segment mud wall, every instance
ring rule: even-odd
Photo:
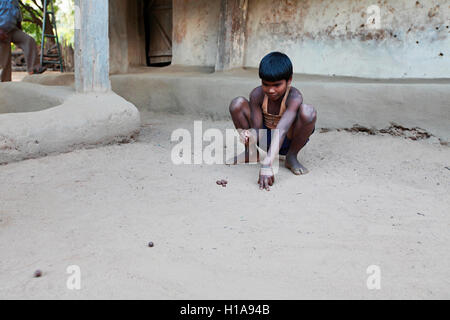
[[[244,66],[249,67],[257,67],[261,58],[268,52],[276,50],[285,52],[293,59],[295,72],[330,76],[334,75],[376,78],[450,78],[450,39],[449,34],[450,0],[278,0],[248,0],[248,12]],[[217,51],[218,21],[220,13],[220,0],[174,0],[174,64],[215,66]],[[379,9],[379,16],[376,11],[367,12],[371,5],[376,5]]]
[[[282,0],[278,1],[264,0],[249,0],[249,14],[247,28],[246,66],[256,67],[264,53],[274,50],[284,51],[292,57],[295,67],[295,72],[311,74],[354,76],[376,78],[433,78],[450,77],[450,39],[449,34],[450,0],[444,0]],[[379,7],[379,25],[372,20],[378,16],[376,11],[367,11],[372,4]]]
[[[220,0],[173,0],[173,59],[172,64],[179,65],[215,66],[216,62],[218,38],[220,7]]]
[[[244,67],[258,67],[259,62],[266,53],[277,50],[287,53],[292,59],[296,73],[333,76],[351,76],[371,78],[450,78],[450,0],[248,0],[248,15],[245,30]],[[173,0],[173,64],[191,66],[216,66],[221,0]],[[145,66],[145,37],[142,12],[143,0],[110,0],[111,73],[126,73],[131,65]],[[375,5],[375,10],[368,9]]]
[[[109,0],[109,26],[110,48],[110,73],[124,73],[128,72],[130,67],[135,66],[142,66],[146,65],[145,50],[145,36],[142,9],[142,0]]]

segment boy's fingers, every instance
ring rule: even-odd
[[[266,188],[268,184],[267,183],[267,177],[263,176],[261,180],[261,190],[267,189]]]
[[[260,175],[258,180],[258,184],[259,184],[261,190],[267,189],[265,190],[270,191],[270,186],[273,186],[274,182],[275,181],[273,176],[269,177],[270,176],[262,176]]]
[[[269,178],[265,177],[264,180],[264,188],[267,190],[269,190]]]

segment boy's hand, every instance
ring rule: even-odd
[[[242,130],[239,135],[240,137],[241,142],[245,145],[251,145],[256,144],[256,138],[254,132],[250,130]]]
[[[258,184],[260,185],[260,189],[270,191],[270,186],[274,185],[275,179],[274,174],[271,166],[267,166],[263,165],[260,170]]]

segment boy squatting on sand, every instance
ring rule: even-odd
[[[262,86],[257,87],[251,92],[249,101],[243,97],[237,97],[231,102],[230,113],[234,124],[239,133],[241,140],[245,146],[245,156],[234,157],[234,165],[245,160],[245,164],[254,160],[260,161],[256,145],[260,142],[258,138],[263,136],[259,130],[267,129],[267,142],[268,150],[266,158],[261,161],[261,167],[258,182],[260,189],[269,191],[275,180],[272,166],[277,154],[286,155],[285,166],[297,175],[306,174],[308,170],[298,161],[297,156],[301,149],[307,144],[310,136],[314,133],[317,116],[316,110],[311,106],[303,103],[303,97],[299,90],[291,86],[293,74],[293,68],[292,63],[287,55],[277,52],[272,52],[263,58],[260,64],[259,75],[262,81]],[[279,129],[273,131],[272,137],[270,129]]]

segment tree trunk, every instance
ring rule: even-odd
[[[45,28],[45,30],[44,30],[46,35],[50,35],[54,36],[54,32],[52,26],[50,22],[50,18],[49,14],[45,15],[47,16]],[[45,41],[46,45],[45,48],[46,50],[50,50],[52,47],[56,45],[56,42],[54,38],[46,38]]]

